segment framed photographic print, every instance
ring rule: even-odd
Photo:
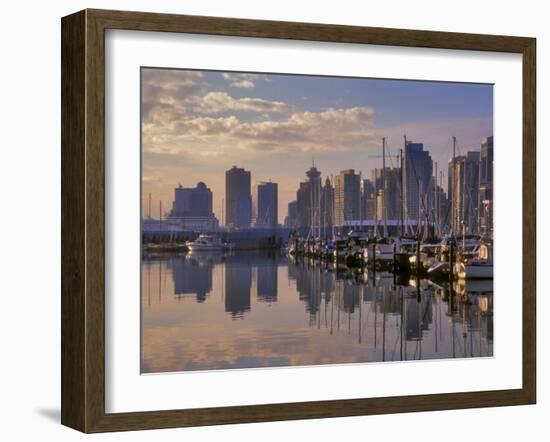
[[[111,11],[87,10],[62,18],[62,423],[85,432],[96,432],[529,404],[536,401],[535,300],[536,227],[535,146],[535,40],[531,38]]]

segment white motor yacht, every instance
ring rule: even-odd
[[[222,242],[219,236],[213,235],[201,234],[196,240],[187,242],[187,246],[191,252],[206,251],[222,251],[231,249],[231,244]]]

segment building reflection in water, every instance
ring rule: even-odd
[[[204,257],[189,255],[184,259],[173,258],[168,261],[168,268],[172,273],[174,288],[174,295],[177,297],[191,295],[195,295],[197,302],[204,302],[207,296],[212,290],[212,273],[214,262],[214,257]]]
[[[252,270],[253,262],[247,257],[238,256],[228,256],[225,261],[224,271],[225,275],[224,279],[225,283],[224,297],[225,301],[225,311],[230,314],[232,318],[243,318],[245,313],[251,310],[251,296]]]
[[[305,302],[306,310],[310,316],[310,322],[314,322],[321,303],[321,279],[319,270],[310,265],[295,265],[295,272],[296,288],[298,292],[300,301]]]
[[[274,256],[266,258],[265,260],[259,260],[257,264],[257,296],[259,301],[264,302],[277,302],[278,286],[278,267]]]
[[[174,299],[193,298],[207,310],[196,311],[193,317],[187,317],[185,324],[206,327],[200,319],[201,311],[209,311],[209,317],[217,317],[217,311],[223,312],[224,318],[241,319],[248,329],[269,330],[278,339],[301,346],[292,349],[315,365],[317,359],[327,362],[327,355],[307,354],[321,348],[348,361],[376,361],[491,356],[493,339],[493,281],[460,282],[439,284],[426,280],[397,280],[389,273],[371,273],[303,260],[294,261],[280,254],[241,253],[225,254],[190,254],[180,257],[162,258],[143,262],[144,315],[153,306],[158,298],[159,305],[166,276],[172,275]],[[314,346],[296,339],[306,333],[311,342],[319,342]],[[223,319],[218,318],[211,328],[223,327]],[[285,307],[267,310],[262,309],[279,304]],[[250,360],[261,357],[253,354]]]

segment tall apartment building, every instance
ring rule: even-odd
[[[478,226],[479,181],[480,151],[468,151],[466,155],[455,157],[450,173],[452,187],[451,206],[451,227],[456,234],[462,233],[464,229],[467,233],[478,232]]]
[[[361,189],[360,175],[355,173],[354,169],[348,169],[340,172],[334,179],[334,211],[335,225],[340,226],[344,225],[345,221],[361,219],[360,207]]]
[[[433,173],[433,162],[428,151],[425,151],[423,143],[414,143],[408,140],[405,145],[404,154],[404,164],[403,179],[405,183],[406,190],[404,193],[405,221],[407,224],[409,220],[419,220],[426,215],[431,203],[431,190],[433,181],[432,177]]]
[[[226,226],[230,228],[246,228],[250,227],[252,215],[251,180],[251,173],[242,168],[234,166],[226,172],[226,196],[225,200],[226,210]]]
[[[484,139],[481,144],[479,168],[479,201],[478,205],[479,211],[479,229],[481,233],[488,234],[492,234],[493,228],[493,141],[493,135]]]
[[[180,185],[174,189],[174,199],[169,217],[186,229],[199,231],[206,230],[212,230],[218,228],[218,221],[213,213],[212,200],[212,193],[205,183],[199,182],[196,187],[186,188]]]
[[[278,184],[270,182],[262,182],[257,185],[256,194],[256,227],[261,228],[276,228],[278,224]]]
[[[313,166],[306,172],[307,180],[301,183],[297,192],[297,226],[304,228],[319,228],[321,224],[321,172]]]

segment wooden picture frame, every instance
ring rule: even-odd
[[[533,38],[300,23],[99,10],[85,10],[62,18],[62,341],[62,424],[84,432],[98,432],[316,418],[529,404],[536,402],[536,130],[536,42]],[[105,412],[105,146],[105,33],[107,29],[171,32],[280,39],[499,52],[522,54],[523,62],[523,222],[523,386],[519,389],[324,401],[109,414]]]

